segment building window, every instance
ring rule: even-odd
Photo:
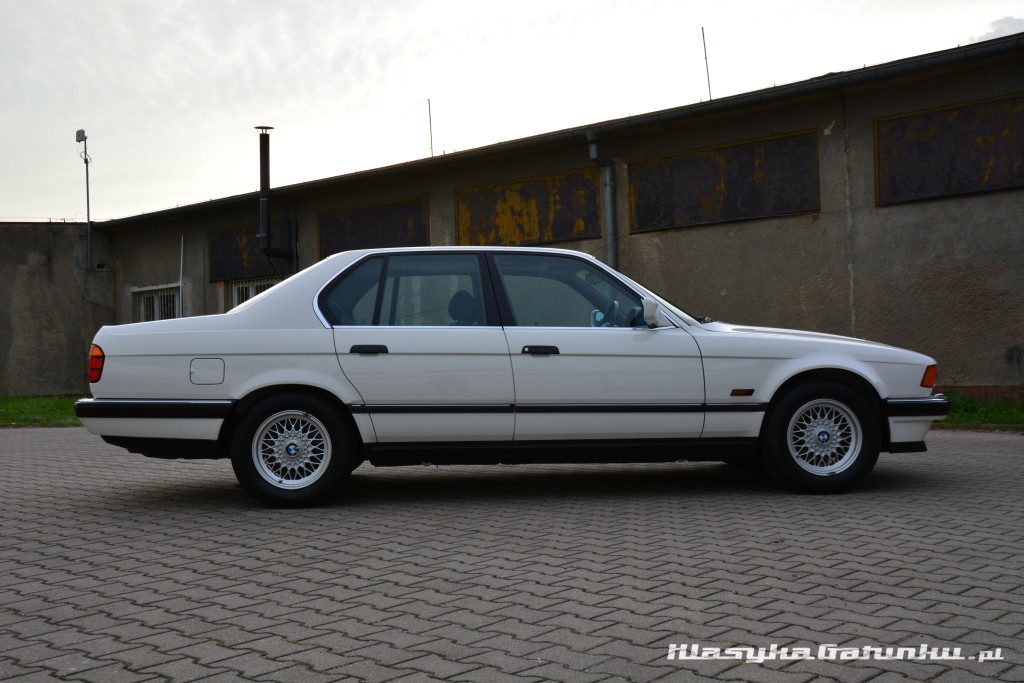
[[[229,309],[234,307],[263,292],[282,281],[282,278],[274,277],[241,280],[228,283],[230,289],[229,302]]]
[[[761,219],[820,211],[818,131],[812,130],[780,136],[629,161],[629,193],[633,233],[752,219]]]
[[[136,322],[143,322],[176,318],[181,316],[180,287],[176,285],[144,288],[132,288],[133,320]]]

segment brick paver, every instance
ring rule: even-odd
[[[6,483],[0,504],[0,678],[97,680],[458,680],[462,681],[609,680],[968,680],[974,676],[1024,680],[1024,434],[932,432],[927,454],[885,455],[862,489],[840,496],[797,496],[772,487],[761,474],[716,464],[474,467],[375,469],[365,464],[333,505],[308,511],[263,509],[236,484],[228,462],[157,461],[126,453],[79,429],[0,429],[0,462]],[[962,645],[966,654],[1001,646],[1003,662],[668,661],[670,642],[710,645]]]

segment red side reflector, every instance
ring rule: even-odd
[[[754,389],[733,389],[730,395],[735,397],[736,396],[752,396],[754,393]]]
[[[921,380],[921,386],[927,388],[934,388],[937,378],[937,365],[928,365]]]
[[[95,383],[100,381],[102,374],[105,358],[103,350],[97,345],[93,344],[90,349],[88,361],[88,379],[89,383]]]

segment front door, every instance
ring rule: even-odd
[[[490,258],[500,286],[499,293],[513,368],[516,398],[515,441],[561,439],[699,438],[703,425],[704,386],[702,364],[698,345],[687,331],[674,327],[651,329],[644,324],[640,297],[624,284],[583,257],[495,252]]]
[[[379,442],[477,441],[510,440],[513,434],[513,380],[507,344],[497,316],[483,255],[467,251],[378,255],[356,265],[324,294],[322,308],[333,324],[334,341],[341,368],[361,396],[364,405],[353,408],[369,413]]]

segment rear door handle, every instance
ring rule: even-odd
[[[535,345],[533,346],[525,346],[521,349],[523,354],[534,355],[559,355],[559,348],[555,346]]]
[[[386,354],[389,352],[387,346],[383,345],[353,345],[350,349],[350,353],[355,354],[373,355],[380,354]]]

